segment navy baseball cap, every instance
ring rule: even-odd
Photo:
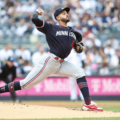
[[[14,59],[13,57],[9,57],[8,60],[8,61],[12,61],[13,63]]]
[[[67,11],[67,14],[70,10],[70,8],[68,7],[64,8],[59,8],[55,10],[54,14],[55,20],[56,18],[63,10]]]

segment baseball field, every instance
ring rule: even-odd
[[[3,120],[9,120],[7,119],[14,120],[120,120],[120,101],[94,101],[97,102],[98,106],[102,107],[104,110],[104,112],[83,111],[81,110],[83,102],[79,101],[77,102],[63,101],[22,101],[22,103],[18,104],[10,102],[5,101],[1,101],[3,102],[0,102],[0,119]]]

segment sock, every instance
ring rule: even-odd
[[[92,104],[91,103],[91,99],[90,98],[89,91],[86,79],[85,77],[81,77],[83,78],[78,78],[77,81],[78,86],[80,89],[83,95],[86,105]]]
[[[0,93],[9,92],[13,92],[17,90],[21,90],[20,81],[14,81],[16,82],[11,82],[8,84],[4,86],[0,87]]]

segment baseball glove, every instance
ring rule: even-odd
[[[77,41],[76,41],[73,48],[74,48],[74,49],[77,53],[81,53],[83,50],[83,45],[84,47],[83,43],[81,43]]]

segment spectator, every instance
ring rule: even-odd
[[[7,44],[7,46],[6,44],[2,50],[0,50],[0,55],[1,55],[0,59],[1,61],[5,61],[10,57],[14,55],[12,48],[12,44]]]
[[[104,5],[104,1],[103,0],[99,0],[97,5],[96,8],[97,12],[102,12],[104,10],[105,6]]]
[[[5,62],[3,61],[7,60],[7,54],[8,46],[6,44],[3,49],[0,50],[0,61]]]
[[[39,58],[45,54],[46,54],[46,53],[43,48],[44,47],[39,47],[39,51],[36,51],[32,56],[32,62],[34,67]]]
[[[36,3],[35,5],[34,0],[29,0],[29,3],[27,11],[28,10],[27,12],[33,13],[37,8],[36,7]]]
[[[104,48],[99,48],[99,51],[98,51],[100,55],[102,58],[106,57],[106,54],[104,52]]]
[[[100,75],[103,76],[109,74],[108,63],[103,62],[102,67],[99,72]]]
[[[24,73],[28,74],[32,69],[33,68],[31,63],[29,61],[25,60],[24,59],[23,65],[23,69]]]
[[[105,3],[105,10],[109,12],[111,12],[111,10],[114,6],[114,5],[113,1],[109,0],[106,0]]]
[[[112,48],[110,43],[109,42],[104,50],[105,54],[110,58],[111,56],[115,54],[115,50]]]
[[[22,57],[22,48],[20,44],[17,49],[15,51],[15,57],[17,58]]]
[[[16,12],[16,14],[22,15],[22,14],[27,12],[28,11],[28,7],[22,2],[21,3],[17,3]]]
[[[117,67],[119,64],[119,57],[120,53],[119,50],[116,50],[114,56],[113,54],[110,60],[110,66]]]
[[[119,19],[119,11],[118,10],[114,10],[114,15],[112,19],[113,24],[114,23],[118,21]]]
[[[27,28],[25,32],[25,34],[32,34],[33,28],[32,23],[30,21],[27,26]]]
[[[91,69],[92,59],[92,53],[89,51],[87,51],[86,54],[85,67],[85,71],[86,75],[90,76],[91,75],[92,75]]]
[[[99,28],[100,30],[99,25],[95,19],[92,19],[88,21],[88,26],[89,30],[90,30],[94,33],[98,33],[99,30]]]
[[[31,54],[29,50],[24,47],[21,48],[22,52],[22,59],[25,60],[30,61],[31,59]]]
[[[112,24],[111,15],[110,17],[110,12],[105,10],[104,11],[103,15],[104,14],[102,17],[103,27],[108,28],[106,27],[110,27],[108,26]]]
[[[110,44],[112,48],[117,49],[119,48],[119,41],[112,36],[110,36],[108,40],[105,42],[105,46],[109,44]]]
[[[36,44],[36,48],[35,52],[40,50],[39,49],[41,46],[42,48],[42,42],[39,40]]]
[[[7,58],[8,58],[12,56],[14,56],[12,45],[13,44],[8,44],[7,47],[8,47],[7,54]]]
[[[25,32],[27,29],[27,25],[25,23],[25,19],[21,19],[20,22],[20,24],[16,30],[16,34],[19,36],[23,36]]]
[[[94,47],[92,50],[92,63],[97,63],[97,64],[102,62],[102,58],[99,53],[98,50],[98,48]]]
[[[99,39],[95,38],[94,34],[90,33],[88,36],[88,38],[85,42],[85,45],[91,48],[92,47],[97,46],[95,47],[100,47],[101,45],[101,41]]]

